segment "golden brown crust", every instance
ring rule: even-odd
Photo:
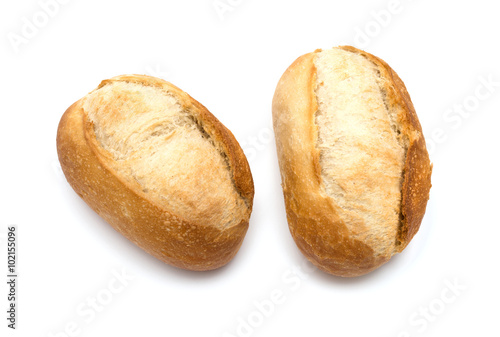
[[[390,256],[376,256],[372,248],[363,242],[353,239],[346,225],[339,217],[336,204],[324,191],[322,186],[321,169],[318,150],[316,146],[318,134],[314,116],[318,108],[315,92],[316,86],[316,70],[314,61],[319,50],[300,57],[285,71],[277,86],[273,101],[273,120],[288,222],[291,233],[298,247],[311,262],[321,269],[331,274],[350,277],[366,274],[389,260]],[[407,116],[401,116],[401,120],[409,120],[402,130],[409,138],[408,156],[406,160],[404,182],[402,188],[402,213],[404,217],[400,237],[400,250],[405,247],[417,231],[424,213],[430,187],[430,165],[420,125],[403,83],[386,63],[375,57],[351,47],[341,47],[342,49],[361,54],[380,66],[382,75],[390,74],[390,80],[385,89],[389,100],[399,100],[403,106]]]
[[[82,100],[75,103],[65,112],[59,124],[57,138],[57,149],[62,168],[67,180],[80,197],[93,209],[119,232],[150,254],[167,263],[180,268],[199,271],[219,268],[229,262],[237,252],[248,228],[248,222],[253,202],[253,183],[248,164],[239,145],[230,132],[205,108],[181,90],[163,81],[142,76],[128,75],[101,82],[101,87],[110,81],[123,80],[150,85],[168,86],[168,90],[179,90],[175,93],[182,96],[188,104],[195,105],[200,114],[199,118],[208,134],[225,149],[233,174],[235,185],[246,200],[249,210],[246,218],[237,225],[224,229],[220,229],[202,224],[189,223],[178,214],[173,214],[152,202],[140,191],[133,188],[117,176],[103,155],[103,151],[99,151],[95,136],[82,108]]]

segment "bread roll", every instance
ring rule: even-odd
[[[203,106],[180,89],[165,81],[148,76],[126,75],[103,81],[99,87],[72,105],[64,114],[58,127],[57,146],[60,163],[68,181],[79,196],[95,211],[119,232],[150,254],[167,263],[180,268],[199,271],[215,269],[228,263],[238,251],[247,230],[253,203],[254,190],[252,177],[245,155],[232,134]]]
[[[352,47],[341,47],[324,51],[320,50],[301,56],[286,71],[278,83],[273,102],[273,121],[288,222],[291,233],[298,247],[307,258],[320,269],[334,275],[350,277],[363,275],[379,267],[405,248],[418,230],[424,215],[431,185],[431,165],[419,121],[407,90],[398,75],[381,59]]]

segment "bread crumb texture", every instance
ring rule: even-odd
[[[182,214],[185,221],[200,225],[212,226],[222,229],[237,225],[247,216],[248,208],[243,199],[235,188],[230,167],[225,154],[220,152],[213,139],[204,131],[203,126],[190,111],[194,106],[186,107],[174,93],[161,88],[123,81],[113,81],[95,90],[84,98],[83,107],[88,119],[93,125],[96,138],[102,150],[108,154],[110,165],[118,177],[131,186],[135,186],[138,193],[142,193],[152,202],[172,214]]]
[[[338,214],[349,230],[353,238],[364,242],[374,249],[374,256],[392,256],[395,252],[396,239],[400,225],[401,192],[406,153],[407,141],[398,129],[397,110],[402,107],[391,107],[386,100],[381,77],[376,65],[362,55],[335,48],[317,53],[314,64],[317,70],[316,85],[316,95],[318,106],[315,116],[315,122],[318,130],[317,147],[320,153],[321,175],[325,192],[338,206]]]

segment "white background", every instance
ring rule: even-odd
[[[403,0],[349,1],[221,0],[227,11],[216,10],[213,0],[183,1],[65,0],[50,8],[35,0],[1,1],[0,9],[0,93],[1,195],[0,242],[0,308],[1,336],[371,336],[379,337],[500,335],[498,304],[500,300],[498,264],[500,227],[496,212],[500,198],[498,136],[500,93],[499,13],[492,0],[460,1]],[[280,75],[300,54],[343,44],[356,45],[386,60],[404,79],[422,123],[434,165],[432,196],[420,231],[406,250],[376,272],[357,279],[342,279],[309,269],[288,232],[271,125],[271,99]],[[151,74],[169,80],[201,102],[234,133],[249,157],[256,191],[249,231],[237,257],[223,269],[204,273],[182,271],[159,262],[131,244],[96,215],[71,189],[58,168],[55,139],[58,122],[66,108],[97,86],[102,79],[129,73]],[[18,330],[7,329],[6,245],[5,232],[11,223],[19,227]],[[87,303],[97,297],[99,312]],[[126,278],[120,282],[116,275],[124,273]],[[279,303],[268,305],[279,294]]]

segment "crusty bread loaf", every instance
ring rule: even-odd
[[[325,51],[319,50],[302,56],[289,67],[279,81],[273,101],[273,120],[288,221],[291,233],[298,247],[313,264],[331,274],[349,277],[363,275],[377,268],[406,247],[418,230],[425,211],[431,185],[430,179],[432,170],[418,118],[404,84],[395,72],[381,59],[352,47],[340,47]]]
[[[192,270],[208,270],[220,267],[230,261],[238,250],[246,233],[253,202],[254,188],[250,169],[242,150],[232,134],[203,106],[184,92],[166,81],[147,76],[125,75],[103,81],[98,88],[71,106],[62,117],[58,129],[57,146],[60,163],[69,183],[85,202],[122,234],[150,254],[174,266]]]

